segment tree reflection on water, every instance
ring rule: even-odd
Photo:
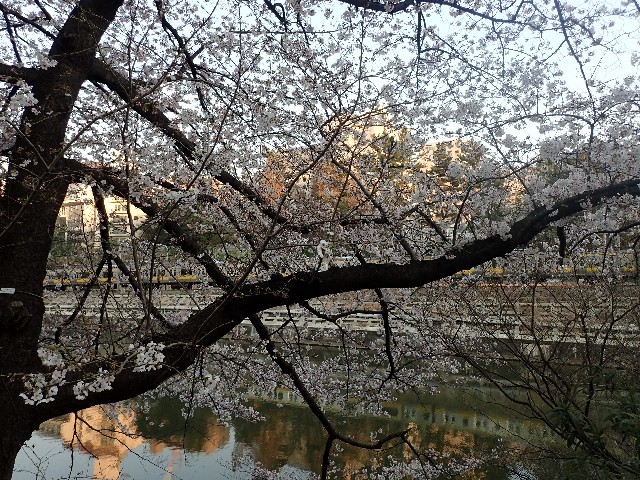
[[[116,479],[128,476],[136,479],[165,477],[211,478],[212,468],[223,469],[227,478],[252,478],[256,468],[287,472],[287,478],[292,478],[291,471],[303,478],[319,471],[326,438],[320,424],[308,410],[296,404],[287,390],[274,393],[277,401],[254,400],[250,402],[265,419],[256,423],[238,419],[227,425],[221,425],[210,410],[196,408],[187,420],[183,415],[185,406],[179,399],[166,397],[150,401],[130,402],[108,407],[96,407],[44,423],[39,434],[60,438],[66,447],[67,455],[58,455],[57,462],[69,464],[69,453],[92,456],[92,471],[79,472],[96,479]],[[389,417],[366,416],[354,418],[334,415],[334,421],[342,426],[346,432],[362,440],[369,439],[372,431],[381,435],[409,428],[412,443],[422,452],[430,452],[441,461],[447,458],[477,458],[480,466],[464,478],[507,479],[509,467],[521,461],[527,439],[539,444],[551,442],[549,433],[542,424],[517,418],[516,414],[503,411],[491,411],[490,403],[476,403],[484,406],[473,410],[458,391],[446,391],[433,397],[433,404],[413,404],[405,400],[388,405]],[[400,461],[411,459],[415,454],[403,445],[376,452],[348,448],[332,458],[342,478],[368,478],[362,470],[366,464],[373,469],[388,462],[390,457]],[[78,479],[79,473],[68,467],[69,477]],[[145,464],[142,475],[133,465]]]

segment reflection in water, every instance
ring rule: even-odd
[[[144,442],[143,438],[136,434],[134,421],[136,416],[132,410],[116,412],[108,412],[100,407],[92,407],[80,412],[76,415],[69,415],[67,420],[60,425],[59,434],[65,444],[94,456],[93,478],[115,480],[119,478],[121,469],[121,462],[128,452],[138,447]]]
[[[227,444],[230,438],[229,429],[219,424],[209,409],[196,409],[186,422],[182,413],[184,409],[183,403],[178,398],[162,398],[152,403],[144,415],[139,415],[136,422],[136,427],[142,436],[149,440],[151,453],[159,453],[166,448],[177,448],[192,452],[198,452],[206,454],[212,454]]]
[[[185,478],[218,478],[212,472],[212,468],[224,469],[224,478],[252,478],[251,470],[257,465],[275,471],[287,471],[287,478],[292,478],[292,471],[300,478],[305,478],[304,472],[319,472],[326,438],[320,424],[307,409],[296,404],[287,390],[274,392],[279,403],[255,400],[252,405],[267,419],[257,423],[236,419],[228,427],[218,424],[210,410],[196,409],[186,422],[181,414],[185,406],[176,398],[164,398],[153,401],[144,409],[132,402],[115,408],[94,407],[64,418],[46,422],[41,429],[41,435],[58,436],[71,451],[91,455],[93,459],[92,470],[86,475],[96,479],[116,479],[128,476],[137,479],[174,478],[172,474]],[[434,397],[432,404],[416,404],[406,400],[387,406],[391,417],[385,418],[367,416],[354,418],[336,416],[332,419],[344,431],[361,440],[369,440],[370,432],[378,432],[379,436],[408,428],[410,440],[422,452],[432,451],[438,454],[464,458],[492,451],[521,453],[526,439],[541,443],[550,440],[550,434],[541,424],[507,416],[505,411],[481,412],[472,410],[460,392],[449,391]],[[415,455],[405,444],[394,449],[377,452],[348,448],[334,459],[344,478],[367,478],[354,473],[367,466],[384,464],[389,455],[399,460],[411,460]],[[507,472],[497,467],[484,466],[467,478],[507,479]],[[136,467],[133,461],[146,462],[143,469]],[[507,435],[507,430],[518,432],[519,438]],[[60,457],[60,462],[69,462],[68,454]]]

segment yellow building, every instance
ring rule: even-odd
[[[58,231],[64,241],[83,239],[84,244],[97,246],[100,242],[98,213],[95,206],[91,188],[87,186],[74,184],[70,187],[66,198],[59,212],[57,224]],[[107,196],[105,200],[105,208],[110,224],[110,238],[117,241],[128,238],[146,219],[144,212],[119,197]]]

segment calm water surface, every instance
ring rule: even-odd
[[[44,479],[107,479],[130,478],[137,480],[156,479],[259,479],[256,465],[279,472],[282,479],[303,479],[319,471],[326,438],[318,422],[306,408],[295,403],[287,390],[275,391],[273,400],[256,400],[251,403],[265,417],[264,421],[254,423],[236,419],[226,426],[220,424],[210,410],[198,409],[186,423],[181,413],[184,406],[178,399],[166,398],[149,401],[145,410],[133,401],[109,411],[98,406],[81,412],[78,419],[71,415],[46,422],[23,448],[17,461],[14,478],[19,480]],[[448,388],[436,395],[426,397],[425,403],[420,404],[408,398],[386,406],[390,417],[333,418],[348,432],[367,440],[370,432],[380,430],[385,433],[412,427],[411,438],[414,444],[456,457],[481,456],[490,451],[493,463],[502,456],[514,469],[523,469],[517,459],[528,443],[552,444],[552,435],[542,424],[524,419],[494,403],[493,392],[487,388],[466,389]],[[334,458],[345,477],[366,465],[383,463],[390,454],[399,459],[411,457],[405,446],[378,453],[347,449]],[[515,478],[505,470],[494,466],[483,466],[470,478],[505,479]],[[349,478],[367,478],[363,473]]]

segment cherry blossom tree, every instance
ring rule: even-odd
[[[1,0],[2,11],[0,189],[0,406],[0,478],[11,478],[16,453],[43,420],[91,406],[128,399],[165,384],[198,386],[198,402],[240,411],[241,404],[220,394],[234,383],[223,371],[237,364],[237,352],[219,341],[249,320],[271,362],[282,374],[277,379],[264,370],[263,382],[283,382],[296,389],[327,430],[324,476],[336,442],[375,449],[392,440],[411,443],[406,432],[366,442],[343,435],[324,413],[322,403],[366,399],[374,409],[378,398],[428,382],[436,370],[455,368],[444,352],[448,343],[420,333],[428,317],[418,315],[457,273],[499,260],[514,279],[527,280],[519,259],[535,257],[549,271],[568,255],[587,254],[585,239],[624,237],[635,248],[640,188],[639,101],[635,65],[640,8],[637,2],[439,1],[370,2],[357,0],[200,2],[187,0]],[[88,272],[86,288],[76,291],[74,312],[63,319],[45,313],[63,292],[44,290],[58,218],[68,192],[81,188],[90,193],[98,224],[73,261]],[[280,307],[290,312],[286,327],[304,327],[291,313],[293,307],[330,326],[345,360],[322,369],[303,356],[298,341],[264,322],[263,311]],[[152,286],[155,271],[177,265],[199,268],[202,282],[191,294],[192,313],[186,317],[162,311]],[[446,169],[429,169],[428,141],[444,138],[474,147],[474,162],[449,160]],[[360,310],[378,318],[378,328],[362,359],[352,343],[365,341],[343,323]],[[403,171],[388,172],[398,153],[380,161],[396,132],[402,132]],[[127,237],[114,241],[115,218],[105,205],[111,198],[120,198]],[[309,181],[331,170],[331,194],[315,195]],[[114,304],[123,294],[123,283],[136,313]],[[424,454],[414,450],[417,467],[426,475]],[[85,313],[91,301],[103,305],[98,315]],[[365,374],[362,362],[379,367],[376,375]],[[335,369],[344,369],[347,382],[337,382]],[[146,216],[142,228],[134,217],[139,210]]]

